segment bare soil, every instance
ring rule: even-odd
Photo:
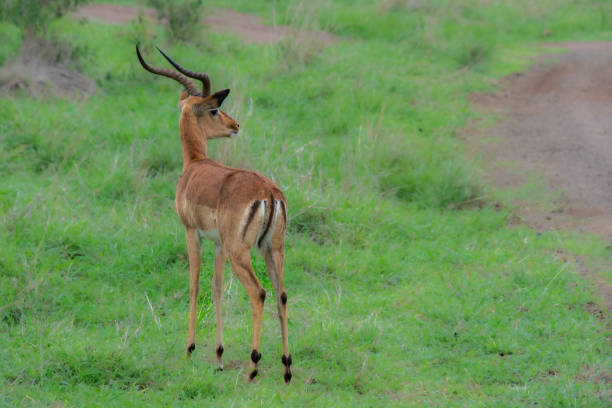
[[[612,243],[612,43],[566,43],[550,45],[568,50],[568,52],[543,56],[527,73],[517,73],[502,81],[499,91],[471,96],[476,109],[494,115],[500,119],[491,127],[483,129],[470,129],[464,133],[469,144],[477,154],[483,156],[488,164],[488,178],[495,185],[502,188],[515,187],[525,182],[525,173],[541,174],[552,189],[563,192],[553,207],[539,206],[525,200],[517,200],[517,215],[522,221],[539,230],[562,229],[576,230],[596,234]],[[612,310],[612,287],[600,277],[595,280],[608,310]],[[582,265],[584,275],[590,275]]]
[[[274,25],[270,26],[264,25],[260,17],[252,14],[238,12],[230,10],[214,10],[211,15],[202,16],[201,22],[217,32],[233,34],[247,42],[266,44],[274,43],[286,37],[292,37],[298,40],[311,39],[327,44],[336,41],[338,37],[323,31],[310,31],[283,25]],[[112,24],[123,24],[135,19],[140,13],[153,22],[157,14],[154,9],[147,7],[139,7],[123,5],[99,4],[89,4],[80,8],[73,14],[77,17],[82,18],[95,19]]]
[[[33,96],[51,93],[67,97],[88,96],[97,89],[94,81],[69,67],[68,61],[63,61],[61,50],[56,48],[56,44],[43,42],[36,40],[24,41],[20,54],[14,59],[6,63],[0,70],[0,89],[5,92],[14,92],[20,90],[25,90]]]
[[[156,15],[156,11],[149,7],[142,7],[124,5],[106,4],[86,4],[78,9],[73,15],[79,18],[100,20],[101,21],[112,24],[124,24],[129,22],[137,17],[140,12],[143,16],[151,20],[155,19]]]
[[[543,57],[532,69],[525,73],[516,73],[502,82],[502,89],[493,93],[472,95],[472,99],[478,110],[494,114],[501,119],[492,127],[474,132],[468,139],[476,149],[492,162],[490,177],[493,183],[501,187],[515,186],[524,181],[521,173],[526,169],[545,175],[551,186],[562,191],[564,197],[549,214],[531,213],[529,208],[521,208],[518,213],[527,223],[539,229],[562,228],[575,228],[581,231],[592,232],[612,241],[612,80],[612,43],[585,43],[580,44],[557,44],[570,52]],[[520,172],[513,172],[503,163],[516,163]],[[486,142],[491,136],[494,141]]]

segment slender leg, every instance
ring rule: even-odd
[[[216,319],[217,324],[216,331],[216,344],[215,348],[217,357],[218,369],[219,371],[223,370],[222,354],[224,350],[223,345],[222,307],[222,301],[223,281],[226,257],[225,252],[222,246],[218,245],[215,247],[214,268],[214,272],[212,286],[212,294],[215,307]]]
[[[194,228],[186,228],[186,239],[188,252],[190,276],[190,300],[189,323],[189,327],[186,351],[187,357],[191,354],[195,348],[195,333],[196,321],[197,305],[199,290],[199,283],[201,263],[201,251],[199,239]]]
[[[277,306],[280,323],[282,342],[283,354],[281,360],[284,366],[284,379],[287,384],[291,381],[292,375],[290,367],[292,363],[289,348],[288,338],[287,307],[287,295],[285,291],[283,280],[283,271],[284,251],[282,247],[277,249],[272,249],[268,247],[265,253],[265,260],[268,273],[273,284],[277,301]]]
[[[252,381],[258,373],[257,364],[261,357],[260,348],[260,339],[262,323],[263,310],[266,293],[254,272],[252,267],[249,249],[237,251],[239,253],[229,253],[228,257],[231,265],[238,278],[247,291],[249,296],[252,308],[253,325],[252,344],[251,358],[248,377]]]

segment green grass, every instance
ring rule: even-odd
[[[233,36],[206,32],[195,44],[173,44],[159,27],[114,26],[63,19],[54,24],[54,32],[83,50],[77,65],[98,82],[98,92],[84,100],[22,95],[2,96],[0,106],[0,406],[346,406],[607,407],[610,358],[608,314],[603,321],[586,311],[584,304],[599,301],[594,284],[581,278],[575,256],[604,265],[610,262],[610,249],[596,237],[560,232],[537,233],[525,227],[509,227],[510,213],[493,205],[498,194],[482,182],[479,165],[467,157],[456,131],[475,115],[466,99],[468,93],[490,89],[493,80],[527,66],[530,56],[543,51],[530,45],[544,41],[611,39],[612,10],[606,1],[483,2],[479,1],[323,2],[318,9],[296,14],[297,2],[235,1],[235,9],[260,14],[265,21],[328,29],[343,39],[325,48],[288,41],[268,46],[245,44]],[[211,141],[209,155],[231,165],[257,169],[275,180],[287,194],[290,217],[285,272],[290,311],[290,339],[295,376],[290,388],[282,384],[279,329],[272,302],[265,306],[261,369],[256,385],[243,381],[250,351],[250,307],[245,291],[227,268],[224,298],[226,371],[214,373],[214,316],[210,298],[212,246],[205,246],[197,349],[189,361],[183,355],[187,331],[188,277],[184,234],[173,208],[174,187],[182,166],[177,127],[179,85],[143,71],[134,56],[134,40],[160,44],[185,66],[207,70],[216,89],[233,88],[225,108],[244,128],[239,139]],[[0,61],[15,55],[20,47],[15,28],[0,24],[7,39],[0,48]],[[253,263],[267,291],[272,290],[260,256]],[[159,66],[163,60],[148,49],[147,59]]]

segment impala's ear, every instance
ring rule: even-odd
[[[229,89],[225,89],[220,91],[219,91],[210,96],[212,97],[211,98],[216,100],[217,102],[217,106],[221,106],[223,102],[230,92],[230,90]]]
[[[205,98],[202,102],[192,105],[192,110],[196,116],[202,116],[206,112],[211,110],[215,110],[216,108],[220,107],[223,102],[228,95],[230,91],[229,89],[225,89],[217,92]]]

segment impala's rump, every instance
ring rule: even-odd
[[[218,220],[222,241],[225,235],[231,240],[240,240],[240,245],[245,245],[250,248],[255,245],[262,250],[278,232],[284,236],[285,223],[279,228],[277,216],[281,207],[280,201],[284,202],[285,198],[282,192],[273,182],[256,172],[242,170],[227,178],[220,192],[220,198],[218,208],[219,220]],[[231,215],[236,213],[242,214],[238,219]]]
[[[277,200],[271,195],[269,200],[256,200],[252,204],[242,230],[242,235],[243,241],[251,246],[256,244],[259,249],[263,251],[270,245],[272,237],[278,232],[284,235],[286,215],[283,215],[282,229],[280,231],[278,222],[279,212],[284,213],[285,204],[283,200]],[[251,235],[256,233],[254,240],[247,239],[247,231],[251,231]]]

